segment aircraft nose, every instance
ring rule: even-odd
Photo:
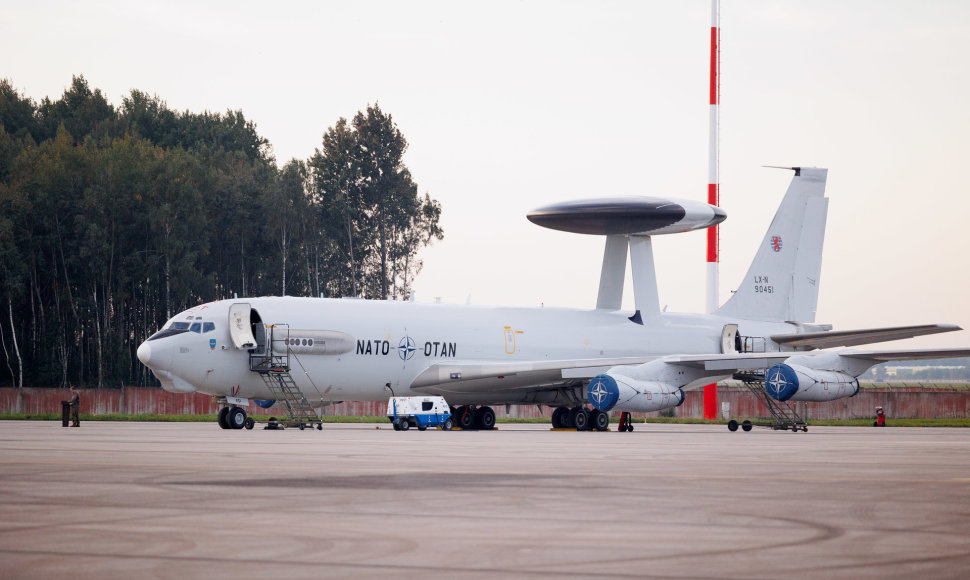
[[[144,364],[148,366],[151,359],[151,347],[147,341],[141,344],[138,348],[136,353],[139,360]]]

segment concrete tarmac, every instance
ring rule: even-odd
[[[720,425],[638,425],[635,433],[551,432],[546,425],[500,425],[499,432],[392,431],[388,425],[325,425],[324,430],[224,431],[211,424],[85,422],[78,430],[57,423],[0,421],[0,578],[288,578],[351,577],[541,578],[566,577],[667,578],[871,577],[888,578],[962,578],[970,574],[970,430],[952,429],[810,427],[808,434],[756,430],[732,433]]]

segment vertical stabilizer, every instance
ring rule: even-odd
[[[772,321],[814,322],[817,305],[822,251],[827,213],[828,198],[823,197],[828,169],[814,168],[793,168],[795,175],[745,277],[736,292],[717,312],[721,315],[739,318]]]

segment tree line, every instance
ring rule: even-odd
[[[324,133],[321,145],[307,160],[293,159],[278,167],[269,143],[240,111],[194,113],[171,110],[161,98],[133,89],[117,108],[79,75],[58,99],[37,102],[17,91],[8,79],[0,82],[0,337],[5,364],[0,370],[0,385],[32,386],[109,386],[158,384],[134,354],[139,344],[172,315],[194,304],[233,296],[284,295],[405,299],[422,264],[417,250],[444,235],[439,223],[441,205],[426,193],[422,196],[402,159],[408,143],[390,116],[372,104],[349,120],[341,118]]]

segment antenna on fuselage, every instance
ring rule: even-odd
[[[597,300],[597,310],[618,310],[621,306],[628,246],[630,251],[636,313],[630,318],[633,322],[642,324],[643,318],[659,315],[659,300],[651,237],[657,235],[683,232],[710,227],[726,219],[726,214],[719,208],[698,201],[665,199],[649,197],[624,197],[581,200],[556,204],[537,209],[526,215],[535,224],[552,229],[575,233],[607,236]]]

